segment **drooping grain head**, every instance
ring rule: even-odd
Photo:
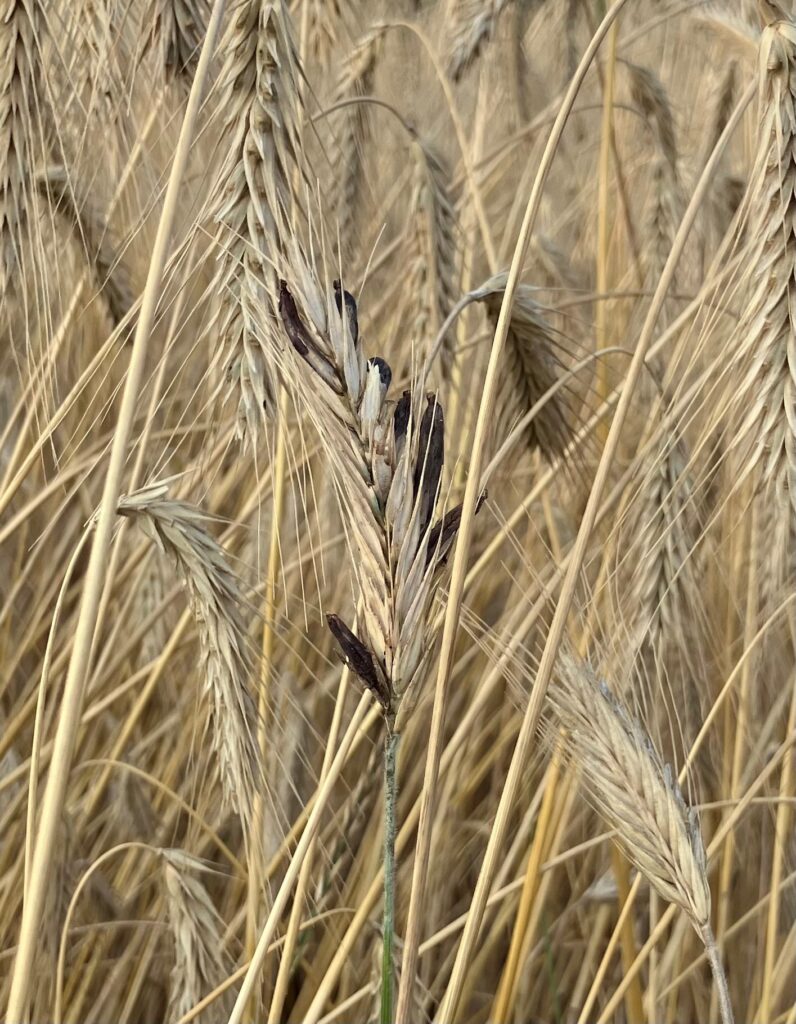
[[[114,325],[118,326],[129,313],[135,298],[124,263],[113,246],[108,225],[93,203],[91,196],[75,196],[75,182],[70,181],[65,167],[55,164],[39,175],[37,183],[40,191],[71,226],[88,259],[94,268],[98,287],[107,302],[109,312]]]
[[[697,817],[686,805],[669,766],[663,764],[642,726],[629,715],[604,684],[599,683],[590,667],[569,657],[560,658],[559,668],[548,695],[555,712],[554,721],[547,729],[552,742],[560,735],[568,758],[578,770],[589,797],[596,810],[617,833],[617,840],[628,858],[665,900],[682,907],[699,933],[710,920],[711,899],[706,874],[706,859]]]
[[[650,165],[648,189],[643,216],[642,257],[648,283],[657,281],[667,260],[685,206],[679,171],[679,158],[674,116],[668,93],[659,77],[648,68],[630,63],[626,64],[631,96],[647,124],[651,139],[653,156]]]
[[[659,739],[663,753],[675,762],[688,753],[709,707],[711,696],[707,637],[709,630],[709,603],[700,585],[704,574],[704,493],[695,483],[699,476],[690,462],[688,448],[671,417],[665,414],[658,419],[650,446],[642,445],[635,472],[626,485],[629,504],[617,533],[617,584],[609,589],[616,595],[616,639],[611,662],[620,678],[630,678],[640,706],[647,708],[649,727]],[[708,743],[703,746],[699,765],[712,777],[714,765]]]
[[[682,443],[676,440],[676,423],[659,429],[657,449],[651,457],[644,457],[641,468],[642,478],[631,485],[634,493],[626,530],[631,574],[631,595],[626,595],[628,613],[634,617],[639,643],[643,637],[656,651],[662,642],[687,645],[694,611],[698,605],[696,581],[694,577],[693,552],[701,531],[700,518],[687,456]]]
[[[515,291],[505,348],[503,378],[505,383],[501,394],[502,422],[505,432],[557,384],[562,370],[553,333],[529,286],[521,285]],[[540,452],[549,461],[563,453],[572,436],[569,411],[565,395],[560,388],[548,401],[527,427],[526,435],[529,448]],[[501,273],[490,279],[471,294],[484,305],[492,328],[496,329],[508,275]]]
[[[335,198],[336,229],[343,242],[354,237],[366,146],[370,133],[370,116],[366,106],[355,103],[346,106],[337,114],[332,153],[332,181]],[[371,93],[375,75],[384,44],[384,29],[376,25],[359,41],[344,60],[334,96],[335,102],[354,101]]]
[[[627,62],[626,66],[629,78],[632,98],[644,117],[655,133],[658,143],[665,158],[676,175],[678,154],[673,113],[667,92],[659,78],[651,69]]]
[[[243,615],[245,605],[241,584],[229,566],[226,554],[208,533],[201,510],[184,502],[169,499],[166,484],[154,484],[122,498],[118,506],[118,514],[134,519],[143,531],[173,563],[187,590],[199,637],[201,682],[210,702],[210,736],[218,761],[218,769],[225,797],[240,814],[245,829],[250,823],[255,790],[259,782],[259,756],[255,740],[256,710],[249,688],[254,672],[247,646],[247,633]]]
[[[736,61],[731,61],[725,69],[714,98],[714,104],[710,119],[710,130],[705,150],[707,156],[713,151],[729,119],[736,101],[736,96],[738,81],[738,66]]]
[[[356,22],[356,13],[351,9],[349,0],[307,0],[307,43],[310,66],[327,69],[345,45],[350,29]]]

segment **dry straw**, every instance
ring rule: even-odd
[[[10,200],[25,207],[3,229],[15,246],[0,377],[9,422],[1,424],[0,629],[0,921],[2,932],[0,1014],[4,1019],[228,1021],[224,997],[245,977],[231,1020],[248,1020],[266,995],[268,1022],[372,1017],[371,945],[381,933],[379,1013],[384,1021],[578,1017],[582,1020],[718,1019],[687,913],[709,943],[700,837],[663,760],[678,764],[685,695],[696,696],[690,786],[704,790],[718,868],[716,933],[747,1018],[787,1016],[794,940],[785,861],[792,799],[793,645],[789,636],[786,539],[794,519],[786,493],[761,493],[769,459],[788,459],[791,240],[791,71],[765,63],[761,170],[723,247],[718,240],[756,159],[741,130],[754,69],[743,52],[726,80],[726,42],[684,9],[675,21],[628,2],[613,40],[645,69],[621,69],[633,109],[615,102],[592,61],[621,0],[594,35],[587,4],[405,2],[387,53],[384,2],[216,0],[198,65],[207,0],[29,1],[1,5],[0,44],[14,38],[16,99],[0,120],[29,129],[23,163],[12,132]],[[611,679],[645,677],[628,701],[645,707],[657,746],[582,666],[574,736],[592,762],[593,790],[643,868],[676,904],[643,920],[644,878],[599,897],[606,829],[567,778],[567,802],[534,737],[558,647],[576,619],[593,649],[608,634]],[[130,460],[202,480],[201,511],[154,486],[121,501],[133,544],[111,543]],[[63,923],[59,979],[52,999],[46,935],[81,861],[108,882]],[[524,716],[502,698],[515,653],[549,635]],[[500,529],[469,566],[472,512],[487,477]],[[130,320],[128,272],[144,288],[133,350],[122,347],[101,305]],[[234,571],[239,559],[267,569],[262,631]],[[240,458],[210,399],[224,392],[247,443],[264,438],[255,458]],[[689,225],[701,227],[702,276],[672,285]],[[137,839],[186,845],[152,865],[126,849],[110,863],[108,844]],[[622,393],[602,377],[597,411],[585,363],[608,354]],[[446,623],[434,710],[415,699],[427,692],[443,604]],[[776,56],[790,30],[781,0],[763,42]],[[445,74],[455,16],[461,19],[461,81]],[[104,491],[89,564],[75,541]],[[520,231],[511,273],[478,290],[482,263],[506,263]],[[663,193],[675,183],[694,199],[672,246],[678,209]],[[706,387],[719,359],[737,420]],[[473,302],[448,381],[450,324]],[[716,773],[696,776],[696,759],[710,742],[723,746]],[[36,139],[49,93],[58,98],[58,132]],[[278,379],[280,419],[272,441],[262,405]],[[309,225],[308,210],[338,204],[343,237],[332,218]],[[384,765],[384,889],[379,865],[381,761]],[[561,103],[567,51],[584,56]],[[668,392],[650,411],[649,362]],[[601,308],[612,326],[595,350],[593,321]],[[165,356],[146,347],[154,324],[164,326]],[[235,868],[211,873],[199,857],[220,855]],[[102,193],[123,167],[112,215]],[[209,61],[218,24],[228,27],[223,51]],[[244,827],[224,807],[221,785],[238,804]],[[155,386],[148,406],[137,392],[151,369]],[[400,951],[402,999],[390,1014]],[[674,321],[651,341],[662,306]],[[720,417],[722,453],[706,457]],[[550,971],[522,970],[543,950]],[[245,689],[264,681],[257,713]],[[590,499],[591,456],[603,449]],[[146,250],[162,209],[149,273]],[[748,702],[757,664],[766,680]],[[528,53],[526,89],[515,58]],[[383,891],[384,929],[372,926]],[[610,624],[602,595],[617,595]],[[596,186],[592,155],[605,156]]]
[[[154,243],[117,419],[110,444],[97,524],[81,594],[55,735],[50,769],[42,802],[40,820],[32,857],[29,884],[26,889],[6,1015],[11,1020],[23,1020],[27,1013],[32,983],[32,967],[55,851],[57,828],[63,810],[80,723],[97,618],[102,603],[105,575],[130,434],[135,415],[156,308],[168,252],[180,188],[197,119],[204,85],[223,6],[222,0],[215,0],[194,81],[191,87],[174,154]]]

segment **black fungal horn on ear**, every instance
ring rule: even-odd
[[[420,503],[420,532],[424,534],[430,522],[436,505],[444,462],[444,418],[442,408],[434,394],[428,394],[427,405],[420,423],[418,452],[414,480],[414,491]]]
[[[345,306],[345,316],[347,320],[350,333],[354,345],[358,344],[359,334],[357,304],[351,293],[343,289],[340,280],[334,280],[333,285],[337,310],[341,317],[343,316],[343,302]]]
[[[298,312],[294,298],[287,285],[286,281],[280,279],[279,286],[278,310],[289,339],[299,355],[306,358],[309,352],[311,341],[305,326]]]
[[[377,667],[376,661],[372,653],[339,616],[327,613],[327,623],[338,644],[344,661],[372,693],[385,709],[390,707],[390,695],[388,687]]]

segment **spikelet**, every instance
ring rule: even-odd
[[[69,179],[66,169],[62,166],[50,166],[38,179],[39,188],[48,199],[55,204],[57,210],[70,224],[94,269],[100,290],[107,303],[112,320],[117,325],[122,322],[134,303],[134,294],[124,265],[112,244],[107,223],[94,205],[91,197],[81,197],[79,203],[74,192],[74,185]]]
[[[139,62],[150,52],[157,54],[157,67],[167,80],[182,78],[190,81],[193,77],[209,17],[210,8],[207,0],[149,0],[142,17],[143,34],[139,55]]]
[[[748,195],[750,209],[745,258],[744,300],[740,305],[742,316],[732,342],[733,373],[732,378],[733,443],[746,473],[755,470],[785,508],[790,502],[790,516],[796,518],[796,297],[793,274],[796,269],[796,238],[794,234],[794,185],[796,181],[796,23],[788,18],[765,28],[760,43],[760,97],[758,153]]]
[[[646,691],[658,716],[650,724],[665,723],[660,733],[663,752],[674,760],[689,750],[699,730],[710,700],[709,676],[704,663],[705,602],[700,589],[700,543],[704,521],[684,440],[678,437],[677,425],[665,413],[657,427],[652,451],[645,448],[639,457],[638,471],[627,485],[632,500],[620,528],[623,574],[622,583],[617,589],[618,604],[619,662]],[[712,773],[710,743],[703,745],[700,767]],[[669,728],[671,722],[677,722],[676,730]]]
[[[648,125],[653,141],[653,155],[649,172],[650,182],[643,215],[643,258],[647,281],[653,283],[657,281],[668,258],[684,207],[678,164],[678,154],[673,113],[667,92],[657,75],[649,69],[628,62],[627,68],[632,98]]]
[[[307,0],[307,39],[309,66],[326,69],[341,50],[347,37],[350,25],[354,23],[354,15],[350,9],[348,0]]]
[[[677,164],[677,148],[673,115],[667,93],[661,81],[652,70],[628,62],[626,66],[629,78],[632,98],[647,122],[652,128],[659,143],[663,156],[676,174]]]
[[[65,9],[64,30],[68,41],[62,50],[68,62],[68,78],[70,86],[80,96],[83,109],[89,117],[97,116],[108,125],[118,120],[130,85],[126,80],[128,56],[126,28],[131,24],[122,6],[105,0],[75,0],[62,5]]]
[[[727,66],[715,94],[713,107],[710,119],[710,129],[705,150],[706,158],[712,153],[731,116],[736,100],[738,73],[738,63],[732,60]]]
[[[359,103],[345,106],[339,113],[332,154],[332,170],[335,201],[336,228],[343,241],[353,237],[362,173],[364,149],[370,133],[370,118],[368,109]],[[378,26],[369,31],[353,48],[344,61],[334,96],[335,102],[354,100],[371,92],[378,62],[383,47],[384,29]]]
[[[589,666],[564,656],[549,694],[556,725],[562,728],[566,754],[578,770],[591,802],[617,835],[617,840],[628,858],[663,898],[683,909],[700,935],[709,923],[711,900],[706,874],[706,858],[696,815],[687,807],[669,766],[664,765],[643,728],[626,711],[604,685],[599,684]],[[558,729],[548,726],[551,740],[558,736]]]
[[[479,56],[488,42],[493,38],[500,16],[511,0],[454,0],[450,15],[451,23],[450,30],[451,42],[448,60],[448,71],[453,81],[458,81]]]
[[[32,184],[32,170],[39,157],[39,150],[34,135],[40,132],[40,126],[33,118],[41,113],[46,98],[40,96],[41,63],[40,56],[42,19],[38,0],[0,0],[0,297],[4,297],[18,264],[28,225],[28,205],[31,200]]]
[[[456,245],[455,238],[456,221],[453,203],[449,195],[447,175],[441,162],[431,150],[416,139],[412,144],[414,178],[410,202],[409,231],[409,264],[410,292],[416,304],[417,312],[413,335],[418,342],[428,341],[435,337],[455,302]],[[440,359],[443,377],[449,378],[453,354],[448,344],[443,344]]]
[[[187,589],[199,636],[201,655],[201,678],[211,706],[210,726],[211,738],[218,759],[221,782],[227,800],[238,811],[245,826],[250,821],[259,761],[256,743],[256,710],[248,688],[253,672],[246,642],[246,629],[242,614],[244,601],[240,583],[229,567],[226,552],[212,539],[205,526],[206,518],[199,509],[185,502],[169,499],[166,484],[153,484],[120,499],[117,513],[135,520],[142,530],[172,561]]]
[[[223,924],[199,875],[207,870],[202,862],[181,850],[164,849],[159,852],[163,862],[163,877],[168,921],[173,940],[174,960],[171,975],[168,1020],[175,1021],[187,1013],[225,977],[223,958]],[[213,1003],[212,1018],[203,1017],[199,1020],[226,1020],[225,999],[221,1004]]]
[[[789,20],[792,5],[785,3],[784,0],[758,0],[758,7],[761,20],[764,25],[768,25],[781,20]]]
[[[633,482],[636,492],[625,529],[631,544],[632,579],[627,599],[627,610],[636,625],[639,640],[645,637],[656,651],[663,641],[686,644],[691,610],[699,604],[696,600],[697,584],[693,574],[693,549],[700,532],[700,522],[685,451],[673,432],[677,426],[665,420],[659,434],[658,449],[650,459],[645,457],[642,480]]]
[[[220,330],[228,381],[238,398],[237,431],[239,439],[256,443],[273,402],[274,386],[268,355],[271,346],[262,344],[272,326],[277,289],[271,263],[286,240],[293,193],[292,176],[301,166],[298,62],[289,19],[283,0],[237,0],[230,12],[230,23],[220,50],[226,57],[220,76],[219,109],[223,118],[226,152],[219,179],[215,209],[221,253],[217,286],[220,302]]]

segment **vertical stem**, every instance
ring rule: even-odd
[[[393,731],[392,723],[388,722],[385,740],[384,765],[384,894],[380,1024],[393,1024],[393,990],[394,986],[393,949],[395,918],[395,849],[397,788],[396,779],[396,756],[399,736]]]
[[[317,790],[313,807],[272,904],[270,912],[261,932],[256,948],[245,974],[227,1024],[241,1024],[245,1010],[251,999],[276,929],[287,904],[314,836],[317,832],[331,792],[339,777],[360,728],[363,724],[372,702],[369,695],[363,694],[332,762],[327,775]]]
[[[740,796],[748,733],[747,726],[752,682],[754,678],[757,658],[750,656],[743,663],[739,689],[738,708],[734,711],[730,725],[733,736],[729,792],[730,799],[735,800]],[[758,610],[758,567],[760,552],[759,502],[755,501],[752,506],[749,540],[749,570],[745,608],[743,650],[749,650],[757,630]],[[730,917],[730,901],[735,860],[735,833],[729,830],[722,850],[718,887],[718,905],[716,921],[716,941],[720,955]],[[709,1023],[714,1024],[720,1008],[718,1004],[718,991],[714,990],[711,996]]]
[[[91,536],[91,527],[86,527],[73,551],[66,569],[55,607],[43,661],[35,714],[30,761],[26,826],[23,884],[23,893],[27,891],[30,877],[33,848],[35,838],[41,749],[46,691],[52,662],[53,648],[65,598],[72,581],[72,574],[86,543]]]
[[[628,862],[617,846],[612,843],[612,867],[617,885],[618,903],[622,907],[630,894],[630,882]],[[628,1024],[643,1024],[645,1019],[640,979],[636,976],[628,987],[625,1000]],[[632,915],[627,915],[622,924],[620,934],[621,957],[624,971],[628,972],[636,958],[637,954]]]
[[[314,838],[309,847],[300,873],[295,892],[276,981],[268,1012],[267,1024],[277,1024],[281,1021],[291,975],[291,970],[305,907],[305,897],[312,874],[315,843]],[[341,727],[344,706],[348,689],[349,670],[346,666],[342,671],[338,688],[334,712],[327,740],[320,777],[321,784],[327,776],[337,744]]]
[[[779,925],[780,895],[779,890],[783,875],[783,857],[787,848],[791,827],[791,804],[790,799],[793,787],[793,756],[790,751],[783,760],[780,782],[780,800],[777,807],[770,887],[770,897],[767,922],[765,954],[759,1019],[762,1024],[767,1024],[772,1018],[771,1002],[773,990],[772,983],[777,955]],[[785,738],[791,736],[796,726],[796,678],[793,685]]]
[[[611,27],[608,42],[609,49],[604,83],[598,194],[598,245],[596,271],[596,286],[599,293],[603,294],[609,291],[608,268],[611,215],[609,208],[609,183],[615,83],[616,59],[619,19],[617,18]],[[608,346],[608,302],[597,302],[595,342],[598,350]],[[604,401],[609,391],[607,367],[604,359],[597,362],[597,391],[599,400]],[[601,439],[604,443],[607,434],[607,424],[603,421],[600,426]]]
[[[729,996],[729,992],[725,973],[723,967],[721,957],[709,924],[706,924],[702,931],[702,937],[713,976],[721,1015],[722,1024],[734,1024],[734,1018]]]
[[[646,996],[647,1004],[647,1015],[652,1020],[656,1020],[656,1003],[658,999],[658,950],[654,945],[650,953]],[[660,900],[656,891],[651,888],[649,903],[649,934],[653,933],[660,917]]]
[[[501,976],[490,1017],[497,1024],[505,1024],[510,1018],[512,1003],[516,993],[516,983],[529,920],[541,879],[541,866],[547,845],[547,836],[557,796],[561,770],[561,763],[557,750],[544,780],[544,792],[528,861],[508,954]]]
[[[469,394],[466,381],[470,379],[480,379],[481,367],[466,368],[464,360],[460,354],[454,361],[454,371],[446,412],[450,414],[451,436],[463,439],[465,443],[456,461],[453,475],[454,493],[461,493],[464,485],[466,454],[470,449],[474,427],[473,418],[474,410],[468,400]],[[487,72],[483,64],[479,71],[478,88],[472,150],[470,158],[472,168],[477,166],[483,154],[484,134],[487,122],[486,105],[488,91],[485,80]],[[462,292],[467,293],[473,286],[475,267],[474,255],[482,249],[478,244],[478,215],[475,211],[468,225],[468,232],[461,283]],[[490,276],[495,274],[498,267],[495,254],[486,246],[484,250]],[[463,320],[457,327],[459,339],[467,337],[467,325]],[[484,359],[479,352],[475,360]],[[475,171],[473,181],[475,185]]]
[[[284,501],[287,456],[286,443],[286,419],[288,408],[288,392],[281,388],[276,425],[275,451],[272,474],[272,507],[262,611],[263,620],[261,646],[257,742],[262,764],[266,765],[271,706],[271,684],[279,563],[279,533]],[[252,833],[255,838],[248,853],[247,908],[245,950],[248,959],[253,955],[257,940],[262,884],[262,850],[261,841],[265,809],[264,793],[261,788],[255,796]]]

